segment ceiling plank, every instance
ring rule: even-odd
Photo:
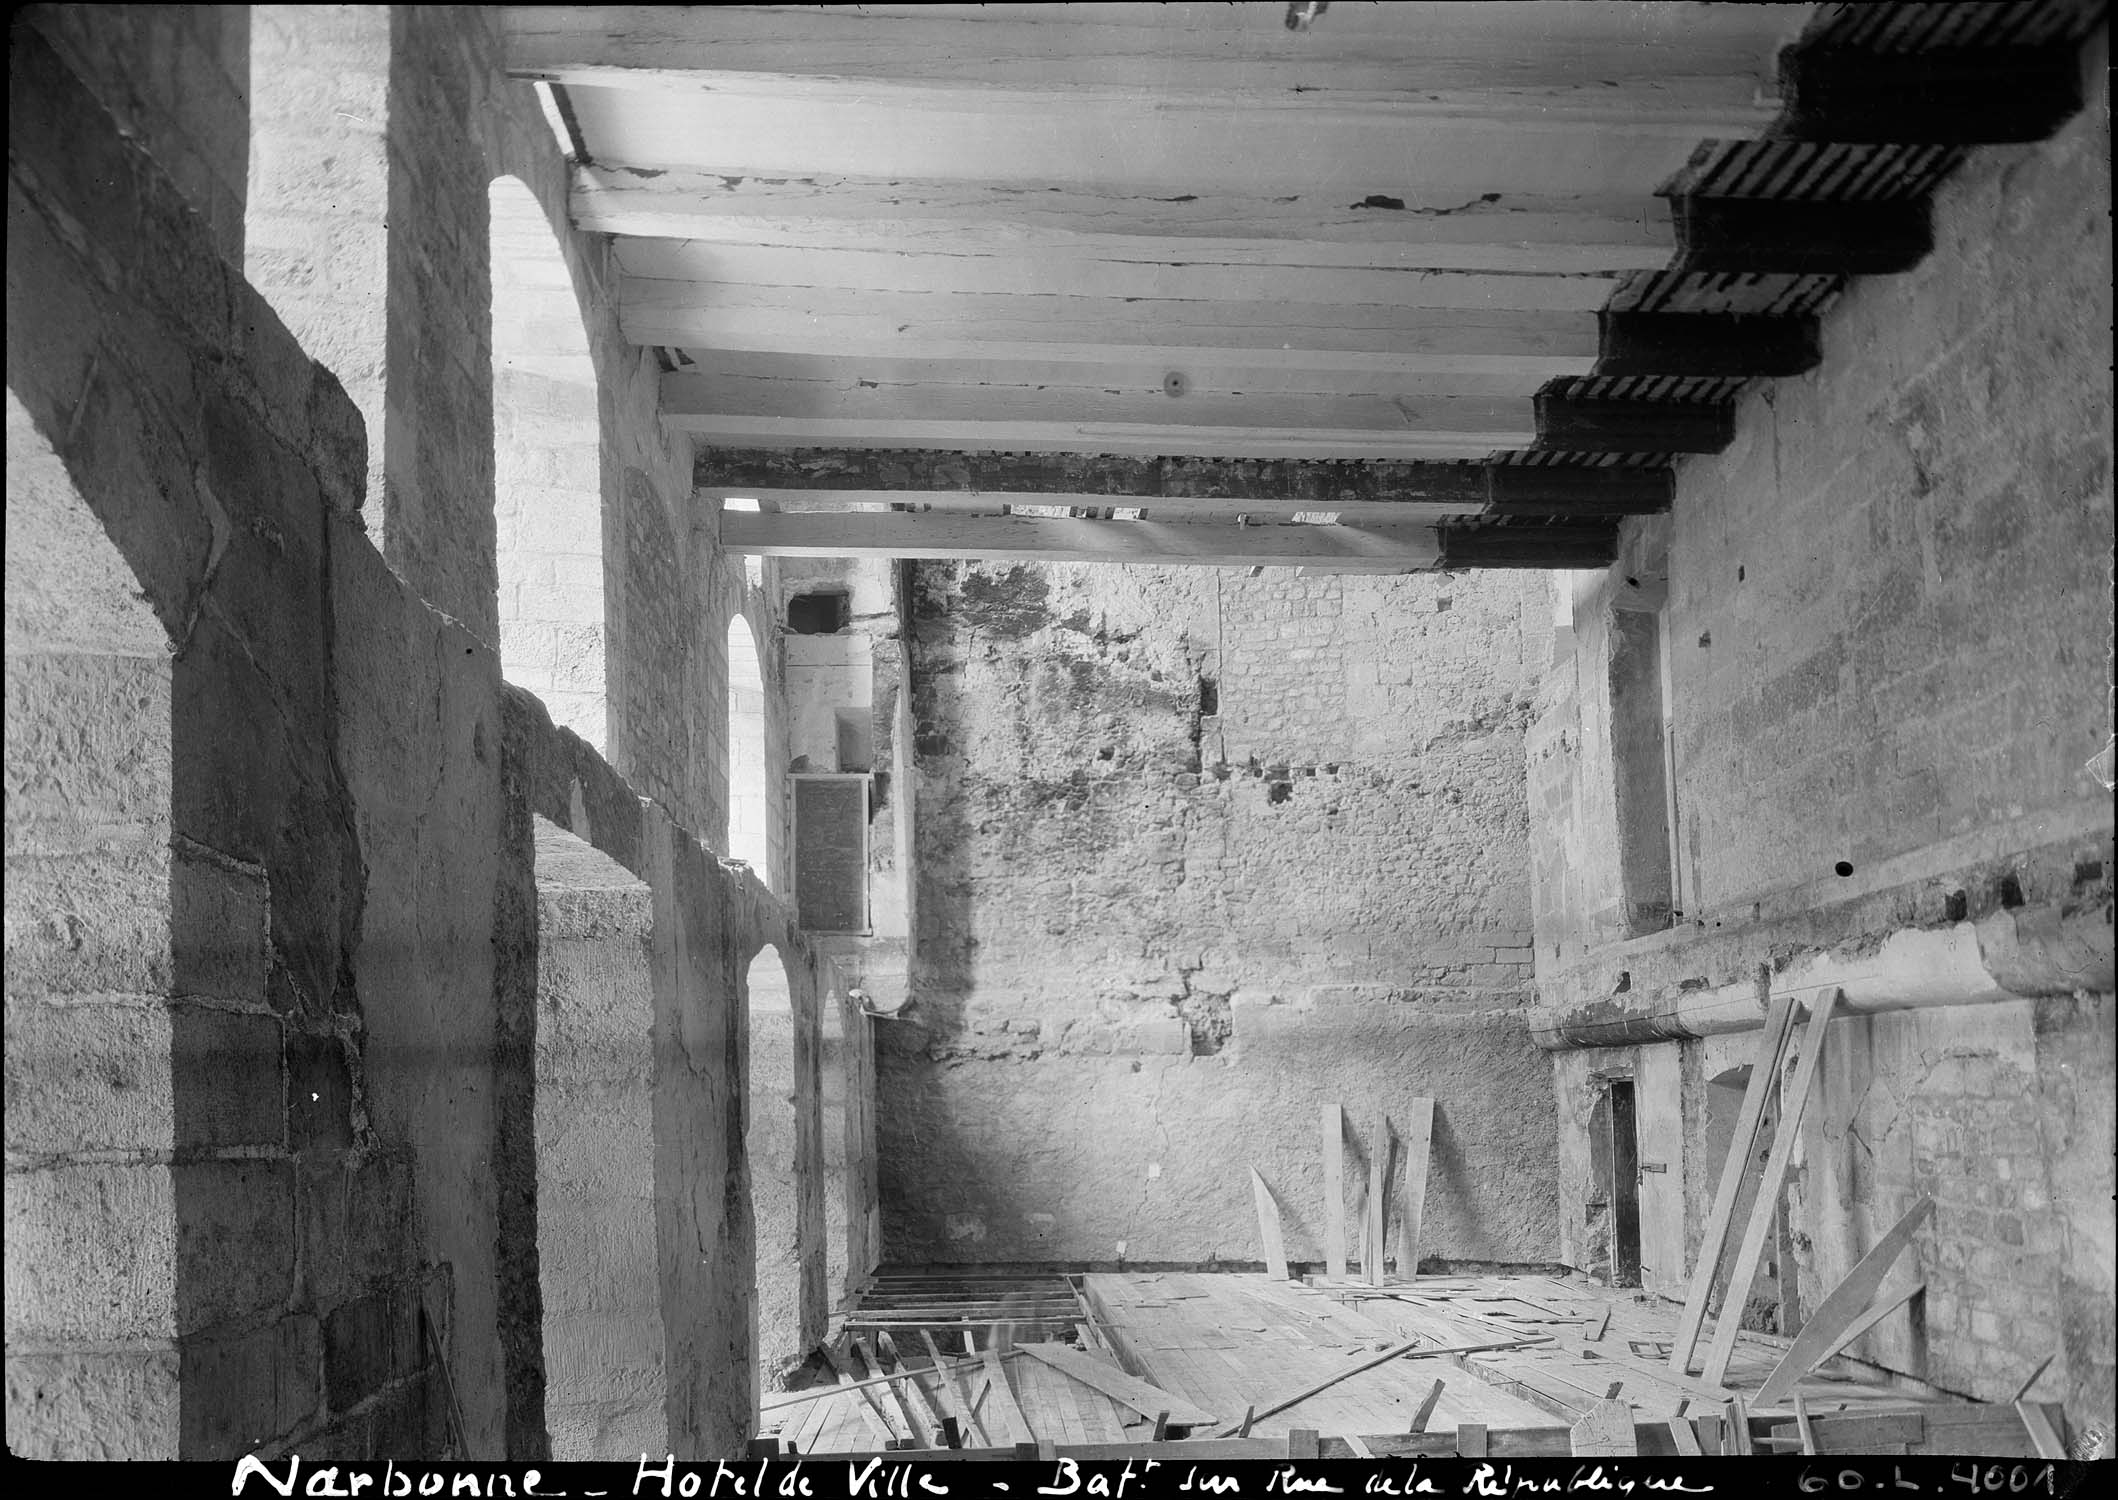
[[[1039,254],[1150,262],[1210,259],[1226,264],[1343,265],[1555,273],[1660,267],[1676,244],[1666,202],[1649,194],[1611,198],[1514,196],[1488,192],[1451,199],[1317,189],[1292,194],[1228,193],[1206,196],[1111,187],[830,177],[765,177],[682,168],[650,173],[599,163],[576,168],[569,203],[576,228],[625,236],[736,244],[992,255]]]
[[[728,285],[917,293],[1204,301],[1291,301],[1442,309],[1596,310],[1604,305],[1625,267],[1523,274],[1376,265],[1245,264],[1181,250],[1170,260],[1056,252],[1032,244],[1003,255],[873,249],[821,249],[657,239],[619,239],[615,246],[617,262],[629,280],[678,282],[695,299]]]
[[[1132,349],[1102,361],[1021,357],[1019,351],[987,347],[972,357],[934,358],[870,352],[819,354],[701,349],[692,355],[694,372],[713,378],[811,387],[819,384],[847,392],[912,390],[1004,396],[1016,392],[1034,393],[1044,402],[1093,397],[1152,397],[1163,403],[1157,421],[1225,396],[1253,402],[1269,396],[1404,403],[1457,398],[1507,413],[1506,398],[1527,402],[1544,383],[1552,363],[1486,361],[1487,369],[1468,369],[1459,364],[1437,371],[1386,371],[1358,364],[1350,367],[1320,360],[1296,364],[1254,359],[1246,354],[1208,353],[1173,362],[1162,349]],[[1172,371],[1183,376],[1184,393],[1171,395],[1166,382]]]
[[[801,97],[768,78],[757,91],[654,92],[573,85],[567,93],[592,160],[639,168],[700,168],[742,175],[863,177],[1155,188],[1168,195],[1295,194],[1342,186],[1350,203],[1374,195],[1472,198],[1484,192],[1537,196],[1644,196],[1683,167],[1702,136],[1747,140],[1764,120],[1657,119],[1651,110],[1618,101],[1604,118],[1580,118],[1541,103],[1519,104],[1492,93],[1458,107],[1399,101],[1366,106],[1262,105],[1248,97],[1179,108],[1160,96],[1033,96],[965,90],[897,96],[866,89],[840,96]]]
[[[1429,527],[1388,528],[1321,525],[1160,524],[1150,521],[1114,521],[903,513],[873,514],[722,512],[721,545],[732,554],[777,557],[979,559],[1328,568],[1333,563],[1408,569],[1430,568],[1440,559],[1440,543]]]
[[[1528,92],[1576,89],[1583,79],[1655,89],[1660,107],[1724,112],[1754,107],[1774,83],[1773,53],[1807,15],[1808,5],[1705,7],[1437,4],[1339,7],[1305,34],[1288,33],[1281,3],[1213,6],[1067,5],[792,7],[509,7],[502,9],[507,69],[519,75],[569,82],[660,84],[657,74],[701,82],[745,74],[773,76],[788,85],[946,83],[973,88],[1151,93],[1168,98],[1244,94],[1263,99],[1427,96],[1501,87]]]
[[[1422,308],[1280,299],[1252,304],[1184,300],[870,292],[833,288],[721,286],[627,278],[621,291],[620,325],[633,343],[717,351],[834,355],[873,353],[919,358],[991,358],[1000,356],[1093,363],[1150,357],[1171,362],[1214,359],[1263,367],[1422,372],[1539,370],[1549,375],[1588,372],[1601,350],[1594,312],[1569,309]]]
[[[1498,449],[1529,446],[1537,432],[1530,400],[1511,397],[1408,396],[1404,397],[1196,392],[1173,399],[1160,391],[1108,393],[1100,389],[863,384],[855,381],[680,373],[661,377],[662,414],[667,424],[717,442],[819,445],[871,442],[924,446],[1230,454],[1281,453],[1286,456],[1477,457]]]

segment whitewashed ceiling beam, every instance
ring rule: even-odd
[[[519,76],[604,86],[713,88],[737,77],[769,78],[783,88],[949,84],[969,89],[1305,99],[1429,98],[1512,89],[1530,96],[1632,90],[1636,108],[1643,90],[1662,108],[1726,112],[1752,106],[1775,90],[1774,52],[1794,35],[1811,6],[1508,3],[1341,4],[1300,35],[1284,28],[1284,3],[1231,5],[1094,4],[881,6],[507,7],[502,10],[506,66]]]

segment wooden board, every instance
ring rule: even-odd
[[[1381,1286],[1384,1280],[1387,1174],[1391,1151],[1389,1128],[1386,1116],[1379,1112],[1375,1115],[1370,1145],[1369,1176],[1364,1272],[1370,1285]]]
[[[1632,1456],[1638,1453],[1632,1409],[1625,1401],[1606,1398],[1595,1405],[1587,1415],[1573,1424],[1570,1430],[1570,1452],[1577,1456]]]
[[[1008,1443],[1035,1442],[1037,1436],[1026,1420],[1016,1400],[998,1351],[989,1348],[983,1354],[986,1376],[990,1383],[989,1392],[980,1413],[980,1422],[997,1438]]]
[[[1882,1282],[1911,1241],[1915,1232],[1935,1208],[1931,1197],[1923,1197],[1879,1239],[1817,1308],[1757,1393],[1753,1403],[1761,1407],[1776,1404],[1792,1393],[1797,1382],[1857,1333]]]
[[[1423,1229],[1423,1211],[1430,1158],[1434,1105],[1433,1099],[1421,1097],[1412,1100],[1406,1124],[1404,1182],[1400,1197],[1401,1237],[1399,1260],[1399,1276],[1409,1279],[1417,1276]]]
[[[1324,1194],[1323,1224],[1327,1273],[1334,1278],[1344,1278],[1347,1268],[1344,1186],[1344,1111],[1340,1104],[1334,1101],[1322,1106],[1321,1130]]]
[[[1755,1149],[1756,1139],[1785,1049],[1795,1010],[1793,996],[1784,994],[1771,1000],[1721,1176],[1690,1279],[1669,1362],[1671,1370],[1686,1374],[1705,1318],[1736,1206]]]
[[[1253,1166],[1250,1172],[1259,1227],[1261,1253],[1270,1274],[1278,1280],[1287,1280],[1288,1270],[1284,1248],[1279,1204],[1261,1175]]]
[[[1776,1219],[1778,1197],[1800,1137],[1800,1123],[1821,1072],[1820,1064],[1830,1023],[1842,993],[1831,988],[1814,1003],[1802,1034],[1802,1048],[1792,1084],[1783,1096],[1773,1147],[1756,1190],[1750,1221],[1735,1258],[1703,1374],[1708,1382],[1720,1385],[1725,1379],[1741,1322],[1741,1315],[1757,1271],[1765,1241]]]

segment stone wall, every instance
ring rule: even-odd
[[[1519,1024],[1530,986],[1521,734],[1548,611],[1536,575],[1382,580],[1175,569],[924,565],[917,567],[909,664],[915,718],[917,935],[906,1011],[878,1034],[885,1249],[895,1261],[1258,1262],[1248,1163],[1280,1194],[1294,1258],[1320,1257],[1320,1105],[1342,1100],[1364,1136],[1377,1108],[1402,1124],[1415,1095],[1437,1100],[1424,1255],[1448,1260],[1543,1263],[1553,1252],[1550,1070]]]
[[[804,954],[782,908],[685,829],[720,819],[714,770],[698,754],[721,710],[701,603],[726,594],[727,569],[686,522],[689,461],[658,427],[653,364],[616,340],[605,249],[563,236],[598,361],[605,467],[623,474],[623,534],[603,554],[624,564],[612,651],[618,697],[681,723],[618,712],[611,753],[640,774],[634,783],[501,678],[492,640],[494,557],[486,185],[504,170],[557,204],[566,171],[526,89],[498,79],[488,15],[443,7],[392,13],[390,277],[391,360],[413,363],[378,432],[242,275],[242,250],[160,156],[181,157],[196,122],[114,120],[138,80],[168,60],[160,22],[82,6],[37,12],[11,35],[9,313],[11,654],[8,717],[9,1433],[17,1452],[216,1458],[299,1449],[305,1457],[546,1456],[578,1368],[546,1322],[579,1313],[610,1266],[542,1254],[538,1112],[541,1011],[584,999],[560,960],[574,914],[539,900],[535,816],[597,850],[650,892],[648,984],[605,988],[600,1022],[629,1038],[633,1154],[644,1109],[652,1164],[619,1183],[651,1198],[651,1233],[606,1244],[661,1377],[636,1383],[624,1437],[697,1458],[737,1450],[755,1422],[755,1342],[740,966],[765,941]],[[403,546],[368,527],[371,443],[408,498]],[[804,1329],[822,1320],[821,1203],[810,1212]],[[85,591],[93,627],[39,625],[34,610]],[[821,1191],[820,1136],[811,1122],[806,1194]],[[94,61],[84,82],[47,37]],[[400,432],[398,401],[418,403],[423,426]],[[91,569],[99,536],[118,571]]]
[[[1721,1164],[1706,1082],[1748,1063],[1759,1015],[1750,977],[1765,964],[1779,986],[1859,975],[1857,1010],[1952,1001],[1962,1008],[1851,1016],[1833,1026],[1789,1189],[1794,1304],[1810,1309],[1921,1195],[1940,1205],[1900,1269],[1927,1282],[1926,1299],[1883,1325],[1854,1352],[1982,1399],[2008,1396],[2048,1353],[2057,1357],[2038,1392],[2067,1398],[2077,1422],[2110,1421],[2113,1396],[2109,1113],[2111,1037],[2111,806],[2108,793],[2111,497],[2108,121],[2103,96],[2046,144],[1978,150],[1934,199],[1935,252],[1909,274],[1855,282],[1824,319],[1823,364],[1809,376],[1758,385],[1743,400],[1732,447],[1684,465],[1670,516],[1629,523],[1619,564],[1564,590],[1567,623],[1530,738],[1542,1035],[1556,1045],[1622,1041],[1561,1063],[1563,1156],[1585,1161],[1583,1079],[1677,1055],[1685,1082],[1682,1229],[1686,1257],[1694,1251]],[[1613,744],[1626,740],[1610,690],[1614,613],[1656,609],[1669,643],[1675,745],[1678,921],[1673,930],[1626,940],[1622,835]],[[1597,1207],[1578,1173],[1562,1169],[1563,1219],[1570,1260],[1593,1264]]]

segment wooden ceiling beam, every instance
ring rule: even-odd
[[[1038,297],[1134,302],[1145,299],[1231,303],[1269,302],[1470,310],[1596,310],[1627,270],[1660,268],[1667,254],[1631,265],[1533,273],[1443,270],[1378,263],[1349,264],[1249,263],[1210,250],[1176,251],[1165,257],[1078,253],[1026,244],[1006,253],[980,254],[948,250],[828,249],[653,239],[623,239],[616,244],[617,261],[628,281],[678,282],[682,298],[707,298],[727,286],[833,289],[861,292]]]
[[[722,547],[733,554],[799,558],[962,559],[1238,566],[1295,566],[1324,571],[1339,563],[1364,570],[1418,570],[1435,566],[1442,554],[1432,527],[1360,527],[1343,525],[1180,523],[901,513],[778,513],[724,511],[720,518]]]
[[[1633,107],[1721,116],[1754,112],[1773,85],[1772,54],[1810,9],[1799,5],[1710,8],[1588,7],[1570,4],[1343,6],[1305,34],[1286,31],[1284,4],[1271,2],[1186,8],[1130,5],[861,6],[857,9],[732,6],[503,7],[504,63],[511,73],[575,85],[700,88],[744,77],[769,77],[789,91],[850,86],[873,92],[912,84],[1172,98],[1247,96],[1261,101],[1444,98],[1503,86],[1531,101],[1624,91]]]
[[[695,457],[695,483],[701,494],[769,499],[773,494],[837,497],[845,502],[968,494],[995,502],[1147,506],[1156,501],[1287,506],[1308,512],[1401,503],[1498,516],[1560,515],[1615,516],[1666,512],[1673,496],[1673,477],[1668,469],[1442,462],[1375,462],[1120,455],[1055,452],[971,452],[892,448],[758,448],[702,446]]]
[[[1422,193],[1409,181],[1388,192],[1363,192],[1335,183],[1283,194],[1241,190],[1205,195],[1109,183],[1061,184],[831,175],[765,176],[681,167],[646,171],[600,162],[576,168],[568,201],[576,228],[625,236],[824,249],[938,250],[956,254],[1018,254],[1025,250],[1170,261],[1213,255],[1234,263],[1365,264],[1463,269],[1570,271],[1652,265],[1675,244],[1666,204],[1650,193],[1608,197]]]
[[[1540,371],[1547,375],[1588,372],[1601,347],[1593,311],[1331,305],[1313,301],[1229,302],[976,294],[920,294],[626,280],[622,293],[621,326],[634,343],[718,352],[1108,362],[1152,357],[1180,369],[1187,360],[1216,360],[1270,369],[1327,369],[1414,373]]]
[[[1684,166],[1701,137],[1743,140],[1755,137],[1768,121],[1758,112],[1735,117],[1661,116],[1640,101],[1617,98],[1573,111],[1496,88],[1449,106],[1406,97],[1387,103],[1339,105],[1305,99],[1269,105],[1248,94],[1187,105],[1150,93],[1098,100],[1077,94],[1028,95],[969,89],[803,93],[766,79],[700,91],[568,87],[568,99],[592,160],[632,168],[706,170],[741,176],[887,178],[1150,190],[1162,196],[1300,195],[1327,183],[1345,189],[1347,204],[1378,195],[1443,203],[1470,201],[1489,191],[1508,197],[1645,197]]]
[[[1111,392],[1102,388],[894,383],[857,377],[849,365],[843,374],[810,379],[770,374],[673,373],[661,377],[661,412],[667,425],[715,443],[815,446],[885,442],[956,448],[1309,457],[1478,457],[1497,450],[1528,446],[1537,432],[1528,397],[1420,395],[1404,397],[1195,391],[1173,398],[1159,389]]]

